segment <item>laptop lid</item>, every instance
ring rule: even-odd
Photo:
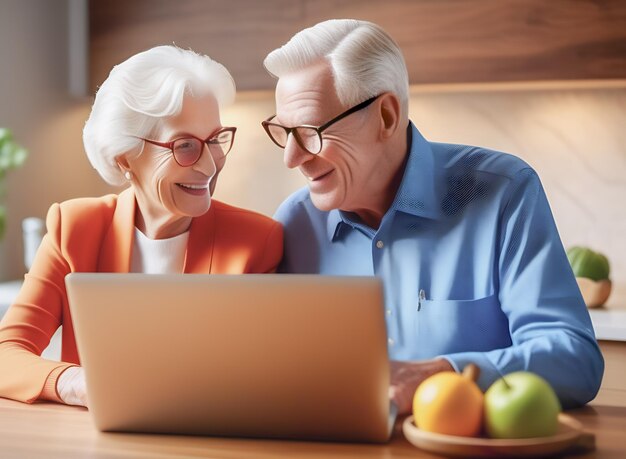
[[[381,280],[371,277],[331,277],[311,275],[207,275],[197,274],[161,275],[94,273],[72,273],[65,279],[81,363],[85,370],[89,404],[96,426],[102,431],[121,431],[346,441],[385,442],[390,436],[389,373]]]

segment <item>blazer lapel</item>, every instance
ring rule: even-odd
[[[101,249],[98,265],[98,272],[109,272],[128,273],[130,269],[130,260],[135,223],[135,209],[136,205],[135,196],[132,188],[128,188],[119,194],[111,225],[104,239]]]

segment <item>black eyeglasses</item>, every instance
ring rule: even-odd
[[[271,140],[279,147],[285,148],[289,134],[293,134],[299,146],[308,152],[315,155],[321,151],[322,147],[322,132],[335,123],[355,112],[364,109],[375,101],[380,95],[371,98],[347,110],[323,125],[318,127],[309,125],[302,125],[294,127],[286,127],[270,121],[277,115],[274,115],[261,123]]]
[[[207,145],[212,156],[216,161],[222,159],[228,154],[232,147],[237,127],[224,127],[213,133],[207,138],[203,140],[196,137],[190,134],[180,138],[167,142],[159,142],[143,138],[139,138],[144,141],[170,150],[176,162],[183,167],[188,167],[193,165],[199,161],[205,144]]]

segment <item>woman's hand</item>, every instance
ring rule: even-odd
[[[84,371],[82,367],[75,366],[77,367],[70,367],[61,374],[57,382],[57,391],[62,400],[65,404],[82,406],[87,407],[87,397]]]

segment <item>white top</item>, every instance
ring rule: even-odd
[[[135,227],[134,238],[134,243],[131,258],[130,272],[136,273],[157,274],[175,274],[183,272],[184,264],[189,233],[188,231],[172,238],[155,240],[149,238]]]

